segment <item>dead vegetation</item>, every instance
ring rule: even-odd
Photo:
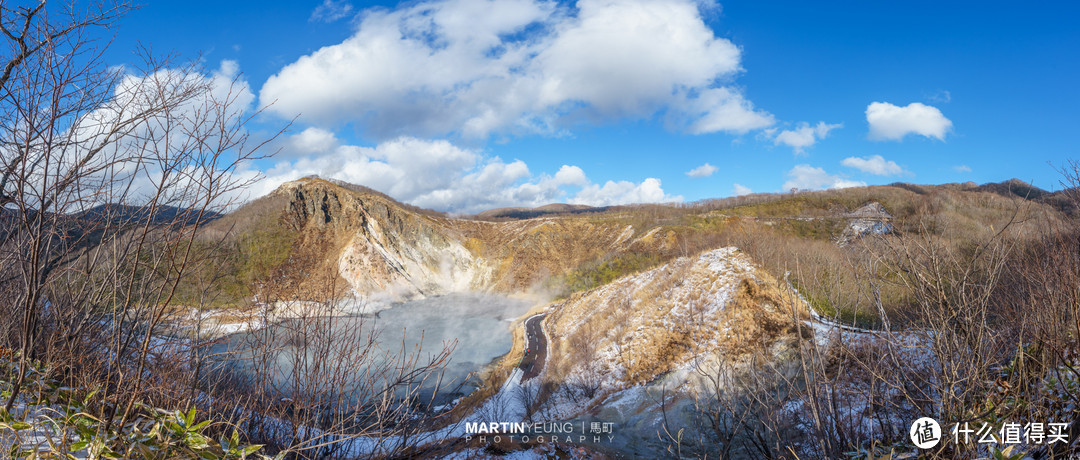
[[[733,249],[720,249],[697,256],[687,257],[639,274],[622,278],[596,289],[573,295],[553,306],[553,312],[545,322],[554,340],[546,378],[554,385],[569,381],[579,384],[590,393],[615,391],[651,381],[704,353],[715,354],[736,361],[750,351],[768,349],[794,332],[793,321],[785,312],[806,309],[793,303],[794,295],[783,295],[771,276],[754,266],[750,260]]]
[[[101,60],[110,40],[99,35],[133,7],[125,3],[105,1],[74,5],[48,3],[0,4],[4,72],[0,77],[0,351],[0,393],[6,455],[36,458],[69,457],[84,451],[94,458],[194,456],[195,450],[174,450],[178,445],[238,459],[252,451],[237,452],[240,441],[266,444],[266,451],[291,458],[314,458],[339,453],[359,436],[406,438],[424,427],[422,390],[444,362],[449,349],[423,360],[406,350],[385,352],[371,326],[343,328],[316,314],[303,315],[279,329],[266,328],[247,342],[245,351],[221,350],[223,343],[198,332],[206,324],[200,310],[241,301],[306,298],[330,308],[340,285],[319,248],[333,244],[334,233],[295,234],[279,216],[255,220],[241,235],[203,230],[226,210],[252,178],[237,172],[260,154],[275,132],[254,136],[245,126],[254,115],[239,107],[246,83],[212,78],[200,62],[172,62],[146,54],[144,67],[111,68]],[[44,425],[56,427],[59,444],[9,444],[8,431],[42,401],[41,388],[54,390],[79,413],[62,414]],[[251,370],[244,378],[222,371],[221,360],[242,355]],[[145,440],[179,433],[181,444],[154,445],[160,452],[146,450]],[[415,441],[389,443],[378,451],[391,455],[409,449]],[[177,325],[196,328],[189,338],[168,335]],[[255,207],[277,207],[275,197],[258,202]],[[218,448],[203,449],[229,434],[233,437]],[[269,366],[274,359],[291,364],[287,367]],[[68,434],[85,442],[71,444]]]
[[[909,453],[942,458],[984,458],[1005,451],[1006,443],[953,442],[949,431],[957,423],[1000,431],[1007,423],[1054,422],[1075,426],[1080,374],[1075,372],[1078,334],[1078,225],[1054,208],[1012,194],[983,192],[973,187],[920,187],[894,221],[897,233],[862,238],[855,247],[839,250],[782,237],[743,246],[771,266],[790,271],[792,280],[820,313],[829,313],[846,323],[873,327],[873,331],[831,328],[828,345],[822,348],[800,333],[795,372],[763,354],[756,355],[751,366],[701,368],[711,389],[698,397],[692,426],[669,426],[665,434],[671,453],[683,456],[711,456],[718,451],[734,457],[789,458],[887,457]],[[907,437],[911,422],[925,415],[939,420],[947,439],[930,451],[915,451]],[[1075,443],[1014,445],[1010,455],[1062,459],[1075,454]],[[1065,172],[1070,186],[1079,185],[1075,163]],[[844,311],[857,313],[845,320]]]

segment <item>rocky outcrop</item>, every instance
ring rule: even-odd
[[[545,218],[500,222],[452,218],[410,207],[375,192],[314,178],[305,178],[285,184],[266,198],[257,200],[260,214],[277,213],[286,230],[298,236],[299,245],[309,258],[318,259],[308,271],[332,271],[323,275],[338,278],[348,285],[348,293],[361,298],[394,301],[465,291],[482,291],[509,294],[543,294],[545,280],[589,262],[626,251],[675,251],[673,232],[653,230],[637,236],[633,226],[610,221],[597,222],[582,218]],[[222,222],[255,221],[252,211],[242,208]],[[312,276],[284,269],[283,276]],[[249,223],[240,230],[250,232],[259,227]],[[259,216],[264,225],[268,218]]]
[[[470,290],[481,290],[487,285],[490,271],[483,262],[463,246],[461,239],[447,223],[447,219],[414,212],[382,196],[354,191],[320,179],[303,179],[283,185],[276,193],[286,194],[289,198],[285,214],[293,229],[304,234],[320,233],[328,243],[323,249],[324,257],[333,259],[338,273],[349,285],[353,293],[362,297],[380,296],[392,301]]]
[[[807,307],[794,292],[754,264],[748,256],[733,247],[705,252],[697,256],[679,258],[651,270],[622,278],[595,289],[577,294],[550,307],[552,312],[545,321],[545,328],[553,339],[548,378],[554,383],[592,381],[602,391],[610,392],[649,382],[661,375],[703,360],[722,356],[730,362],[760,351],[772,355],[793,344],[798,322],[809,317]]]
[[[893,216],[885,209],[883,205],[877,202],[871,202],[845,215],[845,217],[850,218],[850,222],[836,242],[841,246],[845,246],[855,240],[867,235],[879,234],[879,235],[892,233],[893,229],[891,222]]]

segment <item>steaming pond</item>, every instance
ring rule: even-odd
[[[457,293],[400,303],[371,315],[323,318],[305,323],[291,319],[260,330],[233,334],[216,351],[230,351],[231,368],[249,376],[261,368],[273,372],[275,384],[284,387],[288,386],[298,366],[308,369],[322,367],[328,370],[334,367],[358,379],[390,360],[399,359],[402,353],[415,357],[417,363],[427,363],[448,345],[455,347],[443,372],[438,404],[476,389],[478,380],[469,376],[509,351],[512,345],[511,322],[527,312],[534,302],[497,295],[474,293]],[[359,354],[373,338],[376,345],[368,355]],[[434,386],[436,378],[432,377],[423,387],[430,388]],[[269,353],[254,353],[252,349],[274,349]]]

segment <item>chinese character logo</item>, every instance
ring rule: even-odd
[[[922,449],[929,449],[937,446],[941,439],[941,428],[937,421],[932,418],[927,417],[923,417],[916,420],[912,425],[910,429],[910,438],[916,447]]]

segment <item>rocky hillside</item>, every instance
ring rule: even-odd
[[[296,295],[303,296],[318,290],[314,280],[338,280],[335,296],[350,295],[394,301],[461,291],[486,291],[510,294],[544,292],[546,280],[592,261],[626,252],[660,252],[674,250],[673,234],[654,231],[640,234],[634,226],[610,219],[600,220],[555,217],[499,222],[452,218],[406,206],[376,192],[315,178],[307,178],[285,184],[275,191],[214,222],[204,233],[204,240],[219,238],[242,242],[269,238],[271,246],[287,245],[288,254],[276,259],[275,284],[301,286]]]
[[[956,230],[971,236],[981,235],[1014,217],[1021,226],[1059,218],[1060,212],[1042,198],[1049,195],[1025,192],[1026,199],[997,192],[1006,185],[949,184],[931,187],[906,184],[793,194],[759,195],[701,202],[691,206],[622,206],[604,209],[551,206],[521,213],[540,217],[516,219],[501,214],[496,222],[484,217],[456,218],[406,205],[367,188],[309,177],[289,183],[213,222],[203,233],[204,241],[231,241],[232,303],[249,302],[259,291],[278,290],[268,295],[279,298],[310,299],[325,295],[395,301],[460,291],[477,291],[556,298],[602,286],[618,278],[660,266],[677,258],[733,244],[775,274],[792,269],[799,254],[806,274],[837,265],[858,250],[846,247],[865,234],[902,233],[927,228]],[[905,299],[885,293],[886,308],[901,307]],[[859,307],[843,313],[852,316],[873,315]],[[798,287],[807,285],[796,272],[793,281]]]
[[[545,321],[545,330],[554,338],[547,376],[555,386],[563,382],[592,382],[600,392],[610,392],[649,382],[659,376],[697,361],[708,361],[720,356],[730,363],[756,352],[777,355],[793,344],[799,321],[809,318],[808,308],[788,287],[757,266],[747,255],[732,247],[707,251],[695,257],[683,257],[642,273],[621,278],[604,286],[574,296],[550,306],[552,312]]]
[[[289,197],[282,216],[302,235],[329,235],[324,255],[356,294],[388,293],[396,299],[483,288],[488,269],[463,246],[460,237],[448,229],[447,219],[422,214],[408,210],[387,199],[372,194],[358,193],[328,182],[313,179],[285,184],[277,192]]]

